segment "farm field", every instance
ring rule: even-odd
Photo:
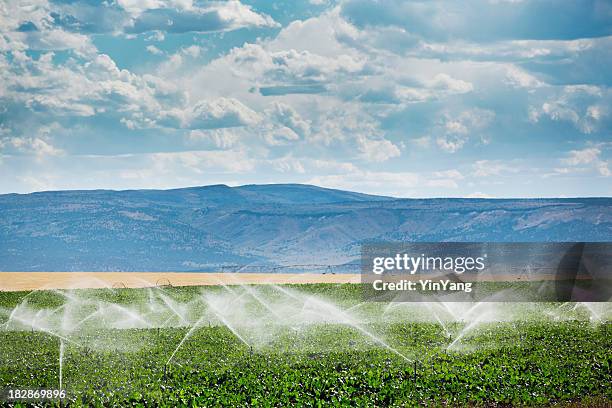
[[[0,292],[0,381],[4,388],[63,388],[68,394],[62,403],[74,406],[144,405],[149,406],[339,405],[352,406],[610,406],[612,402],[612,325],[612,304],[606,303],[404,303],[363,302],[361,287],[355,284],[249,285],[236,283],[232,285],[171,288],[46,290],[38,292]],[[44,402],[59,405],[59,400]]]
[[[226,272],[214,273],[203,273],[191,272],[187,273],[173,272],[2,272],[2,280],[0,284],[0,291],[26,291],[46,289],[131,288],[136,288],[160,286],[203,286],[224,284],[229,285],[240,283],[251,284],[293,284],[316,283],[358,283],[360,279],[360,274],[285,273],[230,273]]]

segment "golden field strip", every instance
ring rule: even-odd
[[[136,288],[158,286],[197,286],[247,284],[301,284],[324,283],[338,284],[347,283],[361,283],[361,274],[283,273],[233,273],[225,272],[221,273],[181,272],[4,272],[0,272],[0,291],[20,291],[52,289]],[[540,275],[536,277],[512,276],[505,274],[496,275],[486,274],[477,277],[466,274],[460,278],[464,281],[499,281],[503,282],[541,280],[555,280],[555,275]],[[387,276],[385,281],[393,281],[401,279],[417,280],[423,278],[417,274],[412,276],[400,275]]]
[[[248,284],[295,284],[318,283],[360,283],[360,274],[322,274],[306,273],[294,274],[252,273],[192,273],[170,272],[0,272],[0,291],[19,291],[49,289],[67,289],[106,288],[110,287],[119,288],[133,288],[157,286],[164,285],[185,286]]]

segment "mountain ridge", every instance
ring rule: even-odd
[[[0,195],[0,270],[53,270],[132,271],[161,270],[174,271],[208,270],[231,264],[275,266],[293,264],[343,264],[358,260],[360,244],[372,240],[401,241],[509,241],[612,241],[612,197],[511,199],[459,198],[409,199],[378,196],[301,184],[266,184],[233,187],[218,185],[166,190],[82,190]]]

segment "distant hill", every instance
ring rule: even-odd
[[[220,265],[245,264],[255,265],[324,264],[340,264],[357,261],[361,243],[374,240],[409,241],[488,241],[511,242],[536,241],[612,241],[612,198],[527,199],[397,199],[296,184],[231,186],[219,185],[168,190],[88,191],[66,191],[0,195],[0,270],[57,271],[61,270],[114,271],[181,271],[218,269]]]

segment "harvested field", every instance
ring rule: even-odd
[[[48,289],[68,289],[113,287],[118,288],[133,288],[157,286],[190,286],[231,284],[235,283],[250,284],[295,284],[318,283],[360,283],[360,274],[316,274],[312,273],[292,274],[248,273],[190,273],[156,272],[0,272],[0,291],[18,291]]]

